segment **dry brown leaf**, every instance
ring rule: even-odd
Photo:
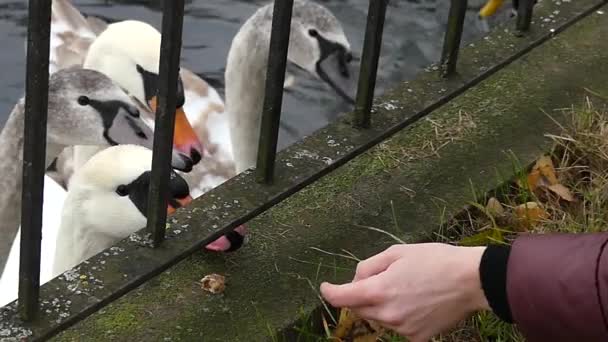
[[[543,186],[547,187],[548,186],[554,185],[559,183],[556,175],[556,171],[552,161],[549,156],[543,156],[539,158],[531,171],[527,177],[527,182],[529,187],[531,191],[535,191],[538,187]],[[522,187],[522,183],[518,182],[520,187]]]
[[[542,176],[544,176],[550,185],[554,185],[559,183],[556,175],[556,171],[552,161],[549,156],[542,156],[537,162],[535,166],[540,172]]]
[[[543,209],[541,205],[535,202],[528,202],[518,206],[514,209],[514,213],[517,219],[518,223],[518,228],[523,229],[529,229],[535,226],[548,217],[547,212]]]
[[[225,289],[225,277],[221,275],[217,274],[211,274],[206,276],[200,280],[201,284],[201,288],[206,291],[211,293],[216,294],[222,293]]]
[[[555,184],[547,187],[547,189],[551,190],[552,192],[556,194],[561,198],[565,200],[570,202],[574,202],[576,200],[575,199],[571,192],[568,188],[561,184]]]
[[[347,308],[343,308],[340,313],[340,317],[334,333],[333,337],[339,339],[339,341],[360,342],[375,342],[378,338],[384,334],[384,329],[378,324],[374,322],[365,320],[359,317],[353,312]]]
[[[505,212],[504,208],[500,202],[494,197],[493,197],[488,200],[488,201],[486,205],[486,209],[489,214],[494,217],[502,216]]]

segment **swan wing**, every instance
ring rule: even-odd
[[[205,155],[200,163],[189,173],[183,175],[190,185],[192,196],[197,197],[222,183],[235,175],[235,169],[228,117],[225,111],[224,103],[216,90],[212,87],[202,78],[193,72],[182,67],[180,73],[183,82],[185,97],[184,111],[198,136],[205,149]]]
[[[80,66],[83,64],[88,50],[91,44],[98,35],[105,27],[103,21],[97,18],[86,18],[73,6],[69,0],[53,0],[52,7],[51,32],[50,63],[50,73],[75,65]]]

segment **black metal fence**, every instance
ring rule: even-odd
[[[50,0],[29,0],[29,9],[26,96],[26,109],[23,169],[22,229],[19,280],[19,310],[22,320],[29,321],[35,318],[39,304],[43,185],[45,169],[45,150],[46,132],[51,4]],[[147,229],[151,232],[153,246],[158,246],[164,240],[169,176],[170,171],[177,83],[179,67],[184,9],[184,0],[164,0],[162,30],[159,100],[156,118]],[[269,185],[273,182],[283,89],[287,57],[293,0],[283,0],[274,2],[274,9],[263,113],[256,174],[259,183]],[[351,123],[356,127],[364,130],[372,127],[371,112],[384,23],[388,0],[370,0],[354,115]],[[440,68],[442,77],[449,77],[455,74],[467,5],[467,0],[452,0]],[[521,34],[529,29],[532,17],[533,0],[519,0],[517,28]],[[257,215],[271,206],[265,205],[248,214],[242,215],[243,219]],[[284,198],[292,193],[285,192]],[[334,168],[327,165],[327,170]]]

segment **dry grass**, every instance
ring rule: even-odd
[[[553,171],[556,181],[568,190],[574,200],[568,200],[552,191],[547,190],[546,186],[531,183],[530,169],[520,166],[514,158],[515,179],[505,181],[505,187],[492,196],[498,196],[502,211],[497,212],[495,205],[488,206],[488,196],[484,196],[476,203],[472,203],[469,209],[446,224],[437,236],[437,241],[465,245],[484,245],[490,243],[509,243],[522,231],[537,233],[565,232],[578,233],[608,230],[608,109],[595,107],[587,98],[583,106],[568,108],[570,121],[561,127],[560,135],[545,135],[555,143],[549,155],[554,167]],[[523,337],[514,326],[504,323],[491,313],[486,312],[474,315],[451,332],[435,338],[434,342],[507,341],[524,341]],[[459,125],[445,126],[440,123],[433,123],[437,140],[445,144],[460,139],[465,132],[475,128],[474,124],[465,113],[460,113]],[[531,221],[516,214],[515,208],[529,202],[537,203],[547,215],[536,221]],[[415,151],[400,150],[400,160],[409,153],[414,160],[422,154],[428,156],[437,155],[443,146],[428,143]],[[388,342],[402,342],[407,340],[393,334],[387,334],[380,340]],[[316,335],[311,341],[328,341],[327,337]],[[379,230],[372,227],[361,228]],[[343,257],[353,258],[352,254]]]
[[[604,108],[595,108],[588,98],[580,108],[570,108],[570,121],[561,127],[562,132],[558,135],[547,135],[554,143],[550,156],[555,166],[555,174],[558,182],[568,189],[574,197],[574,201],[569,201],[542,187],[535,188],[529,181],[530,171],[518,166],[517,180],[509,183],[501,194],[500,200],[505,212],[498,215],[491,206],[487,206],[487,197],[480,203],[472,204],[471,209],[452,222],[445,235],[438,235],[438,241],[478,245],[490,243],[488,236],[494,237],[494,242],[510,243],[520,231],[539,233],[567,232],[574,233],[595,232],[608,230],[608,111]],[[476,315],[450,334],[436,338],[435,341],[449,342],[474,341],[525,341],[515,327],[502,323],[490,312]],[[546,217],[524,229],[517,224],[518,220],[514,208],[526,202],[534,202],[540,204],[546,213]],[[386,341],[400,341],[395,339]]]

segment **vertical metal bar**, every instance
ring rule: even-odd
[[[290,31],[293,6],[293,0],[275,0],[274,4],[268,62],[268,67],[266,76],[265,93],[262,116],[256,171],[256,178],[259,183],[271,183],[273,179],[281,113],[282,101]]]
[[[38,308],[40,277],[42,214],[44,179],[46,159],[46,143],[48,92],[50,39],[51,1],[29,0],[27,51],[27,65],[24,130],[23,167],[23,186],[22,190],[21,223],[20,258],[18,302],[20,315],[23,320],[28,321],[32,320],[36,315]]]
[[[440,65],[440,72],[442,77],[447,77],[453,74],[456,70],[457,61],[459,52],[467,6],[467,0],[451,0],[451,4],[449,13],[449,17],[444,40],[442,55]]]
[[[521,36],[530,29],[532,20],[533,10],[535,0],[520,0],[518,4],[517,12],[516,33]]]
[[[371,122],[371,110],[373,102],[376,80],[378,64],[382,42],[383,30],[388,0],[370,0],[364,41],[356,101],[354,122],[355,126],[366,128],[370,126]]]
[[[154,246],[158,246],[164,239],[167,214],[167,203],[174,131],[176,103],[176,97],[182,39],[184,8],[184,0],[163,0],[162,34],[159,77],[158,105],[156,114],[154,138],[152,168],[148,203],[147,228],[151,233]]]

